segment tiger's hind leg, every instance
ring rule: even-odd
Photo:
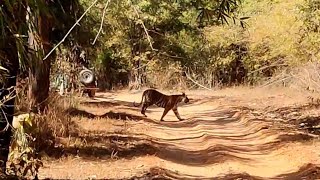
[[[165,108],[165,109],[161,118],[160,121],[163,121],[164,116],[168,113],[171,108]]]
[[[147,117],[145,113],[146,109],[150,106],[148,103],[144,103],[141,109],[141,114],[142,114],[146,117]]]

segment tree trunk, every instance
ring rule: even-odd
[[[30,48],[35,49],[36,53],[31,54],[33,61],[30,65],[29,76],[29,89],[28,93],[29,105],[29,109],[34,112],[37,112],[38,110],[42,111],[46,108],[47,104],[47,99],[49,95],[50,77],[51,61],[54,57],[53,55],[49,56],[46,60],[43,60],[43,57],[50,51],[52,47],[50,43],[50,36],[51,28],[50,20],[44,15],[34,16],[33,18],[38,20],[39,35],[35,30],[29,27],[29,44]],[[36,36],[39,36],[41,42],[37,41]],[[31,21],[27,23],[37,22],[37,21]]]
[[[136,24],[135,22],[131,22],[131,28],[129,32],[129,36],[131,43],[131,55],[133,67],[130,74],[130,83],[131,89],[140,89],[143,85],[145,83],[144,76],[144,70],[142,62],[141,55],[145,50],[145,48],[142,48],[143,40],[143,35],[144,31],[141,26]]]

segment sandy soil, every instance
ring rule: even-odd
[[[178,121],[171,110],[165,118],[165,122],[158,122],[164,109],[156,107],[150,107],[147,111],[148,118],[141,116],[139,108],[133,106],[132,101],[140,102],[142,91],[131,92],[123,91],[104,93],[98,93],[96,99],[84,99],[79,107],[70,111],[77,133],[67,138],[61,138],[57,145],[64,148],[62,155],[57,157],[49,157],[44,160],[44,166],[40,171],[39,178],[70,179],[196,179],[299,179],[320,179],[320,144],[317,127],[320,123],[317,96],[288,89],[263,89],[241,87],[215,91],[187,91],[186,93],[191,100],[189,104],[181,105],[178,113],[187,120]],[[171,92],[164,92],[168,94],[174,94]]]

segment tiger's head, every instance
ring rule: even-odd
[[[185,93],[183,91],[182,95],[183,97],[182,102],[187,103],[189,102],[189,99]]]

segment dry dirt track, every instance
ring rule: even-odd
[[[186,92],[192,100],[190,104],[181,106],[178,111],[187,120],[178,122],[172,111],[165,117],[166,122],[159,122],[163,109],[155,107],[148,109],[146,118],[141,116],[138,108],[133,107],[132,101],[140,101],[142,92],[131,93],[127,92],[107,93],[101,93],[93,100],[86,99],[78,108],[69,112],[78,127],[78,135],[61,140],[61,144],[65,146],[64,154],[70,155],[65,158],[51,159],[45,162],[45,167],[41,169],[39,178],[54,178],[85,179],[89,178],[106,179],[126,179],[134,177],[149,179],[157,177],[161,179],[235,179],[239,178],[248,179],[299,179],[304,178],[315,179],[320,178],[320,140],[315,136],[309,136],[302,130],[298,131],[295,122],[299,117],[317,115],[318,111],[315,107],[305,105],[308,100],[308,95],[284,90],[255,90],[244,88],[240,88],[214,92],[202,91]]]

